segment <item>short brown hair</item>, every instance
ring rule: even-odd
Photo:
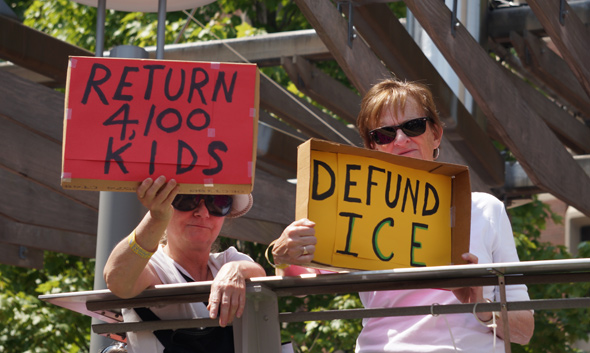
[[[385,79],[372,87],[363,98],[361,104],[361,108],[357,120],[357,127],[366,148],[373,148],[374,146],[369,134],[372,129],[377,128],[382,111],[389,106],[394,109],[404,108],[407,98],[410,97],[420,104],[426,115],[432,119],[433,123],[442,129],[443,125],[438,114],[431,91],[427,86],[421,83],[403,81],[396,79]]]

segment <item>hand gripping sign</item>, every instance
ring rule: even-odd
[[[469,250],[471,198],[468,167],[436,162],[424,161],[361,148],[353,147],[314,139],[310,139],[298,147],[297,202],[296,219],[306,217],[316,223],[315,229],[318,240],[312,266],[337,270],[379,270],[409,267],[437,266],[466,263],[460,256]]]
[[[259,77],[256,65],[246,64],[82,57],[70,57],[66,90],[62,176],[62,187],[70,189],[120,191],[134,191],[143,179],[163,175],[180,183],[181,193],[216,193],[231,194],[252,192],[254,177],[259,100]]]

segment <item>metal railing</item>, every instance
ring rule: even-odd
[[[507,323],[507,311],[524,310],[568,309],[590,307],[590,298],[554,298],[512,302],[506,300],[505,286],[517,284],[533,284],[590,282],[590,259],[569,259],[565,260],[533,261],[513,263],[504,263],[397,269],[381,271],[365,271],[319,275],[304,275],[297,277],[265,277],[253,278],[247,282],[247,306],[242,318],[233,322],[237,353],[255,352],[260,353],[280,353],[280,323],[337,319],[353,319],[370,317],[472,313],[475,304],[461,304],[384,308],[338,310],[314,312],[279,313],[277,297],[322,294],[338,294],[364,291],[462,287],[469,286],[499,286],[501,302],[477,304],[476,312],[499,311],[503,316],[503,322]],[[218,326],[217,320],[206,318],[171,320],[152,322],[123,322],[120,309],[207,301],[212,281],[156,286],[131,299],[120,299],[107,290],[40,295],[41,300],[105,321],[92,327],[95,333],[115,337],[125,332],[133,332],[145,330],[189,328],[209,326]],[[507,351],[510,351],[509,340],[505,340]],[[509,325],[503,325],[506,331]]]

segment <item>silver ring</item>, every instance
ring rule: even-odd
[[[306,246],[303,246],[303,251],[302,255],[308,255],[309,253],[306,248]]]

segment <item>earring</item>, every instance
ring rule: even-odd
[[[440,153],[440,149],[437,147],[438,148],[434,149],[433,154],[433,158],[434,160],[438,159]]]

